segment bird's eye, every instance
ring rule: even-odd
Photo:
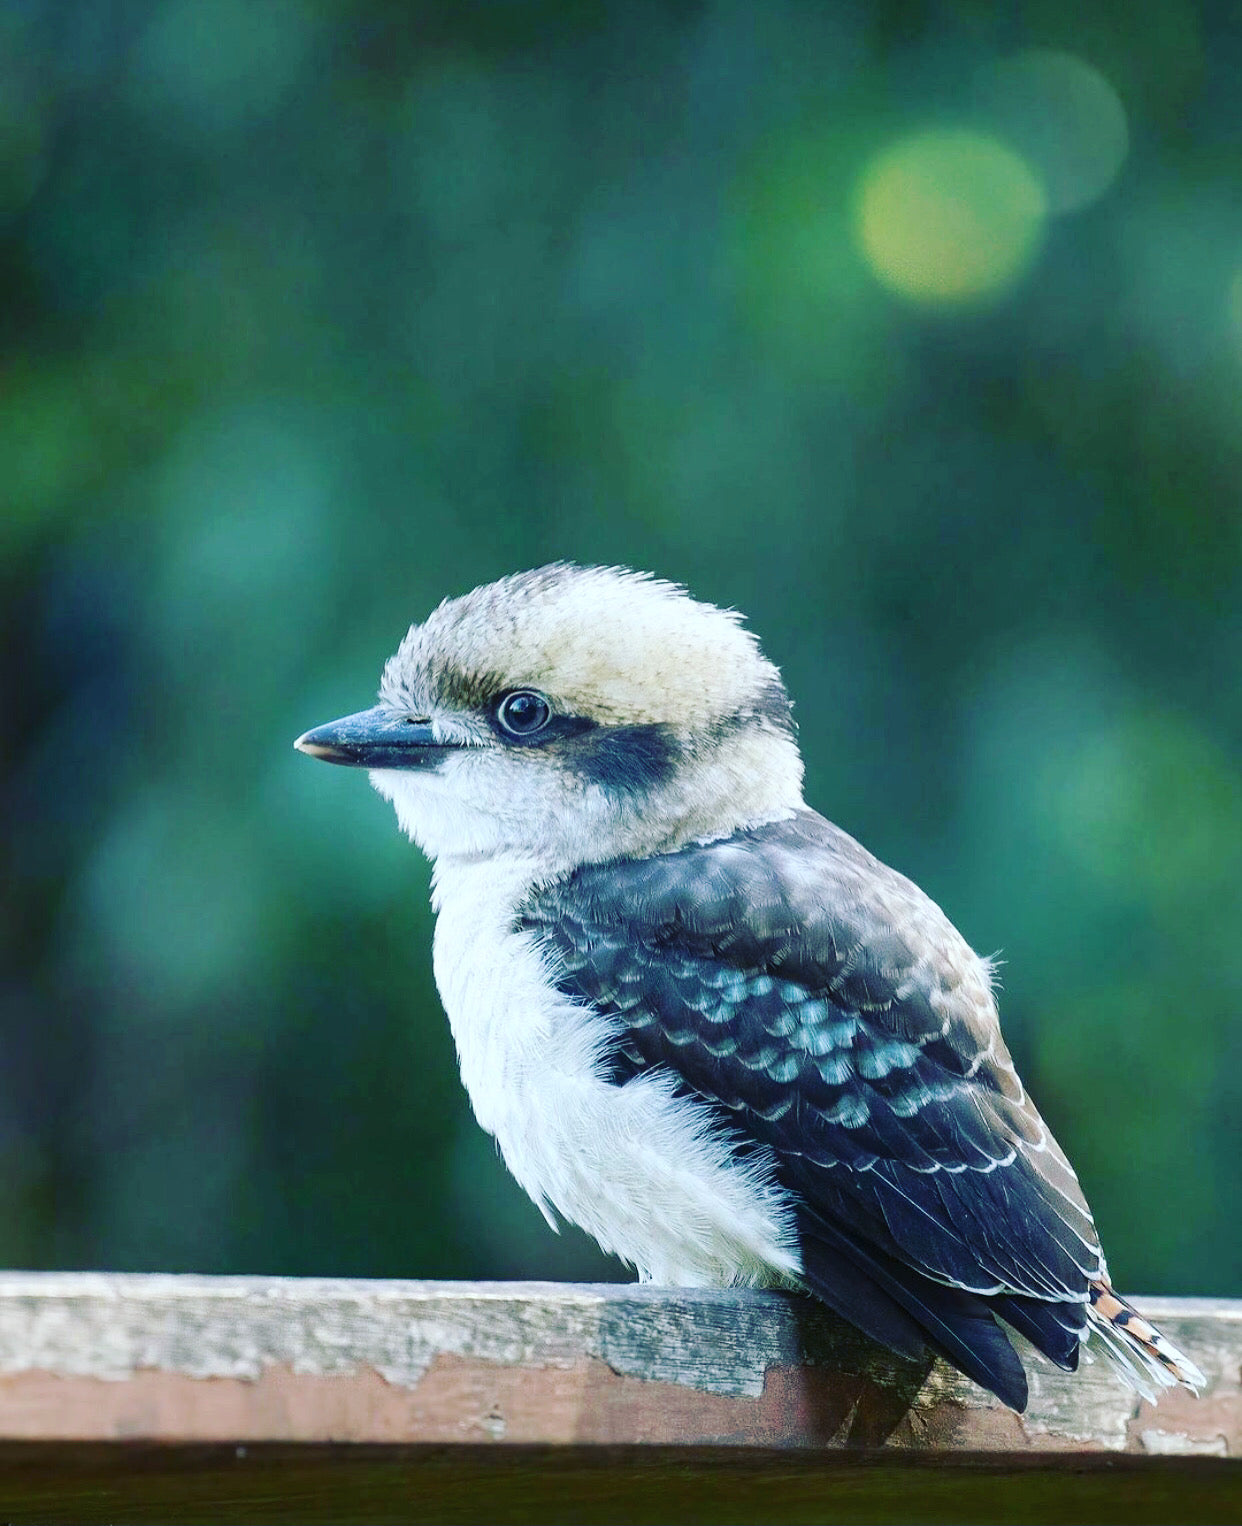
[[[525,739],[534,735],[545,727],[551,718],[551,707],[547,699],[536,690],[520,689],[506,694],[497,704],[496,717],[502,730],[512,736]]]

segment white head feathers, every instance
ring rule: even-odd
[[[430,722],[442,741],[459,744],[434,771],[375,770],[373,784],[394,803],[404,829],[433,857],[506,855],[537,859],[552,872],[612,857],[660,851],[787,815],[801,804],[801,764],[781,677],[736,613],[695,601],[680,586],[623,569],[556,564],[502,579],[445,602],[410,630],[384,671],[380,697],[385,708]],[[497,726],[497,706],[514,690],[532,690],[547,700],[553,719],[539,735],[515,740]]]
[[[780,677],[736,612],[693,600],[682,586],[616,567],[583,567],[560,563],[509,576],[441,603],[423,623],[412,627],[386,668],[380,697],[393,703],[482,700],[503,689],[529,685],[547,694],[557,707],[605,725],[668,724],[689,731],[736,712],[780,687]],[[431,686],[448,692],[412,693]]]

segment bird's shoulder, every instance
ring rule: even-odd
[[[648,1000],[660,1001],[660,987],[685,984],[692,964],[698,980],[716,980],[736,998],[761,999],[777,981],[786,999],[856,1014],[887,1038],[925,1044],[934,1039],[967,1064],[1001,1044],[988,964],[976,955],[938,906],[910,880],[880,861],[845,831],[811,810],[803,810],[788,818],[652,857],[591,865],[529,894],[518,910],[519,925],[541,936],[568,977],[589,980],[593,997],[611,1004],[642,987]]]

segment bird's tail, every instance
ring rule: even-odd
[[[1200,1369],[1157,1329],[1114,1291],[1105,1280],[1090,1283],[1090,1304],[1087,1312],[1089,1332],[1098,1338],[1102,1353],[1126,1383],[1150,1401],[1155,1401],[1159,1390],[1180,1384],[1197,1393],[1206,1381]]]

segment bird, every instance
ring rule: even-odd
[[[655,1285],[774,1287],[808,1292],[892,1352],[915,1359],[939,1354],[1013,1410],[1026,1407],[1029,1380],[1006,1326],[1067,1372],[1097,1349],[1140,1395],[1205,1382],[1197,1366],[1113,1289],[1091,1212],[1072,1167],[1025,1090],[1000,1032],[994,972],[924,892],[806,804],[793,708],[780,674],[737,612],[693,598],[684,586],[627,568],[556,562],[445,600],[407,633],[384,668],[376,706],[303,733],[294,746],[317,760],[366,769],[405,833],[432,860],[433,968],[471,1106],[513,1175],[550,1223],[573,1222]]]

